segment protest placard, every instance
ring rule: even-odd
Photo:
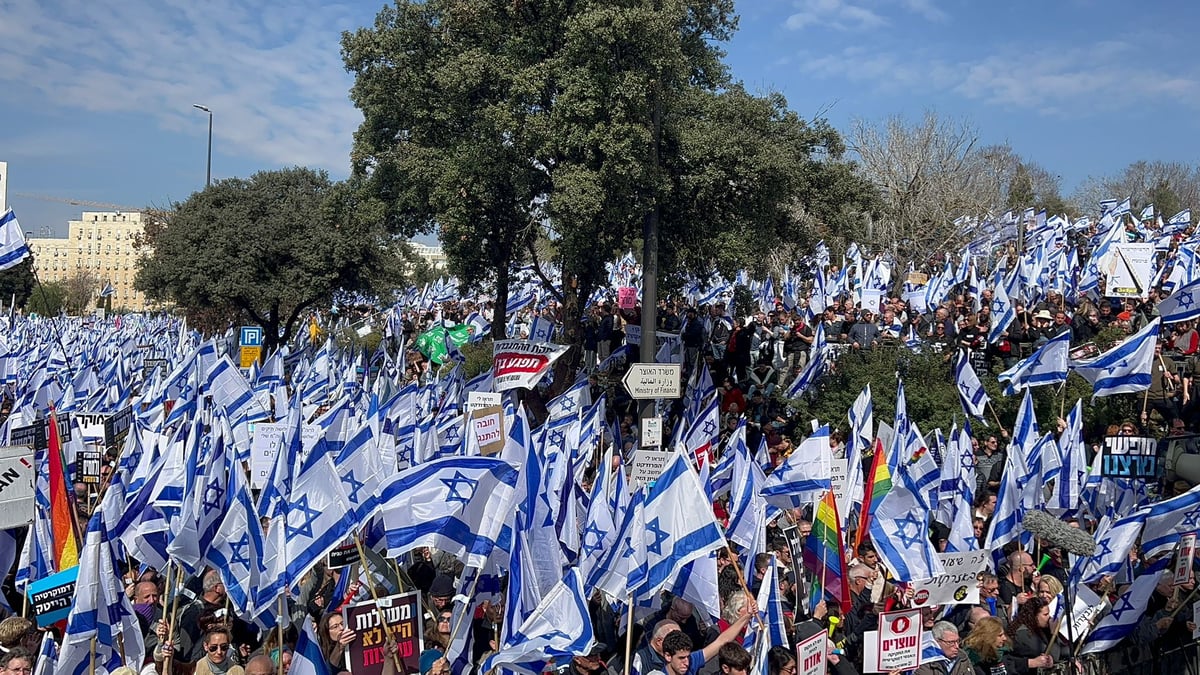
[[[420,673],[419,657],[423,647],[423,636],[419,621],[421,616],[418,592],[409,592],[351,604],[343,609],[344,626],[357,634],[358,638],[346,646],[346,666],[353,675],[382,675],[387,655],[384,648],[386,636],[390,634],[397,644],[398,654],[403,662],[403,672]]]
[[[952,604],[979,604],[978,575],[989,568],[989,556],[987,551],[970,551],[962,553],[939,553],[945,573],[929,580],[912,583],[913,590],[912,605],[918,607]]]
[[[67,618],[73,601],[78,572],[77,566],[29,583],[27,591],[30,606],[35,616],[39,627],[46,628],[57,622]]]
[[[1192,573],[1192,567],[1195,555],[1196,537],[1196,533],[1193,532],[1182,535],[1178,546],[1174,571],[1174,585],[1180,585],[1185,584],[1191,581]]]
[[[32,522],[34,515],[34,479],[35,475],[34,452],[29,446],[0,446],[0,529],[8,529],[21,526]]]
[[[797,666],[796,675],[825,675],[827,666],[826,648],[827,640],[825,631],[821,631],[798,643],[796,648],[797,658],[796,662]]]
[[[877,635],[875,659],[871,663],[875,668],[874,672],[886,672],[915,669],[920,665],[922,622],[920,609],[907,609],[897,611],[880,613],[879,618],[879,630]]]

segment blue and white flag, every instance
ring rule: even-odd
[[[988,343],[993,344],[999,341],[1003,334],[1015,319],[1015,310],[1003,283],[999,283],[994,286],[994,291],[992,303],[992,324],[987,337]]]
[[[1103,577],[1116,575],[1130,560],[1129,554],[1139,537],[1145,524],[1148,510],[1140,509],[1133,513],[1114,522],[1108,515],[1102,518],[1095,534],[1097,546],[1093,556],[1079,557],[1070,578],[1071,583],[1090,583]]]
[[[296,475],[286,500],[280,500],[278,512],[270,519],[263,545],[264,583],[260,586],[255,601],[256,611],[263,612],[270,610],[274,600],[297,584],[307,572],[350,535],[353,525],[349,517],[350,507],[335,466],[329,456],[323,456]]]
[[[728,451],[734,455],[734,461],[729,508],[730,519],[726,531],[727,538],[743,548],[756,547],[760,551],[766,550],[765,533],[761,526],[765,524],[766,500],[758,493],[766,479],[765,475],[761,467],[751,459],[745,441],[746,423],[743,417],[730,438],[730,447]]]
[[[958,390],[960,401],[966,414],[981,419],[985,418],[986,406],[990,403],[990,399],[981,382],[970,363],[970,360],[966,352],[959,350],[955,367],[956,386]]]
[[[1078,400],[1066,420],[1066,426],[1059,438],[1058,445],[1060,456],[1060,465],[1050,500],[1047,504],[1047,511],[1058,516],[1069,515],[1079,506],[1084,478],[1088,470],[1086,459],[1086,448],[1083,437],[1082,401]]]
[[[110,281],[100,290],[99,297],[104,298],[114,295],[115,291]]]
[[[787,460],[768,476],[760,492],[768,503],[783,508],[800,508],[814,504],[831,488],[832,454],[829,438],[830,428],[826,424],[808,437],[788,456]]]
[[[231,602],[251,616],[256,614],[254,603],[264,572],[262,564],[263,538],[262,526],[254,507],[246,474],[238,464],[237,470],[228,472],[228,480],[223,498],[224,517],[207,550],[203,563],[219,571]]]
[[[645,506],[646,523],[643,531],[647,564],[646,579],[639,592],[638,596],[651,596],[671,582],[683,566],[706,555],[713,549],[727,546],[727,542],[713,516],[710,503],[687,459],[678,447],[662,474],[648,493]]]
[[[824,331],[823,323],[818,323],[810,352],[810,359],[795,379],[789,386],[787,393],[787,398],[794,398],[799,396],[809,389],[824,372],[828,348]]]
[[[552,659],[566,659],[578,655],[586,655],[596,643],[581,574],[577,567],[571,567],[560,582],[548,592],[534,611],[499,649],[483,663],[482,672],[491,672],[496,666],[505,665],[516,668],[518,672],[540,673],[546,662]]]
[[[1086,654],[1102,652],[1113,647],[1136,629],[1149,604],[1150,599],[1160,581],[1165,580],[1169,582],[1170,572],[1166,570],[1170,558],[1154,563],[1142,573],[1115,602],[1110,613],[1100,620],[1086,641],[1080,653]]]
[[[886,494],[872,516],[869,527],[871,538],[877,549],[880,558],[888,568],[893,571],[897,580],[910,582],[929,579],[943,573],[943,566],[935,548],[928,535],[929,509],[919,495],[920,491],[912,482],[907,471],[901,471],[894,476],[891,491]]]
[[[311,617],[306,616],[303,625],[296,643],[291,664],[287,671],[288,675],[331,675],[326,657],[323,653]]]
[[[1048,341],[1028,357],[997,376],[998,380],[1006,385],[1004,395],[1011,395],[1030,387],[1057,384],[1066,380],[1068,373],[1068,357],[1071,333],[1065,330],[1063,333]]]
[[[0,272],[14,267],[31,254],[20,226],[12,210],[8,209],[0,215]]]
[[[88,672],[94,656],[96,672],[110,672],[127,663],[143,663],[144,647],[141,629],[130,599],[122,587],[117,558],[105,524],[105,515],[102,508],[90,520],[86,537],[80,552],[79,571],[70,612],[67,618],[57,673],[68,675],[82,675]]]
[[[1200,485],[1183,494],[1154,504],[1148,509],[1145,527],[1141,536],[1141,548],[1143,556],[1148,559],[1173,549],[1183,533],[1200,530]]]
[[[863,471],[861,470],[863,453],[870,448],[874,440],[873,399],[869,382],[857,397],[848,414],[850,433],[847,438],[846,459],[848,470],[844,492],[851,508],[842,509],[838,514],[847,522],[862,506],[865,486]]]
[[[1200,277],[1172,292],[1170,296],[1158,303],[1157,310],[1161,318],[1162,323],[1168,324],[1191,320],[1200,316]]]
[[[482,568],[496,543],[512,505],[519,472],[516,467],[502,460],[483,457],[451,457],[422,464],[397,474],[383,486],[380,499],[382,505],[380,511],[386,531],[389,551],[394,556],[420,546],[432,546],[455,555],[471,566]]]
[[[1145,391],[1150,388],[1152,380],[1152,367],[1162,319],[1156,317],[1134,335],[1097,357],[1085,362],[1072,362],[1071,366],[1074,371],[1093,384],[1093,397],[1099,397],[1122,393]]]

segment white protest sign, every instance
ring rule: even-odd
[[[1191,580],[1191,575],[1192,567],[1195,555],[1196,539],[1197,539],[1196,533],[1186,533],[1182,536],[1178,545],[1174,574],[1174,584],[1179,585],[1187,583]]]
[[[1106,256],[1106,297],[1143,298],[1148,296],[1154,266],[1155,246],[1151,243],[1121,243],[1114,246],[1111,253]]]
[[[650,484],[657,480],[671,457],[671,452],[653,448],[640,448],[634,451],[633,460],[630,465],[630,482],[635,483],[639,481],[645,484]]]
[[[875,672],[886,672],[915,669],[920,665],[921,649],[922,617],[920,609],[909,609],[897,611],[880,613],[879,618],[879,627],[876,658],[873,664],[876,668]]]
[[[847,517],[850,511],[849,499],[846,489],[848,480],[847,465],[847,460],[843,458],[839,458],[835,457],[831,463],[831,489],[834,494],[837,506],[839,518],[843,520]]]
[[[989,553],[985,551],[971,551],[962,553],[939,553],[945,573],[926,581],[914,582],[912,586],[914,590],[912,601],[913,607],[953,604],[976,604],[980,602],[978,583],[978,575],[987,569],[989,564]]]
[[[470,424],[475,436],[475,440],[481,455],[493,455],[503,450],[505,444],[504,425],[504,409],[500,406],[491,406],[475,410],[469,413]]]
[[[797,644],[797,665],[795,675],[825,675],[827,667],[826,647],[827,643],[826,633],[822,631]]]
[[[1200,600],[1198,600],[1193,603],[1193,617],[1200,616]],[[1196,628],[1193,630],[1192,635],[1193,639],[1200,639],[1200,624],[1196,624]]]
[[[469,413],[481,409],[491,407],[502,406],[502,394],[493,392],[472,391],[467,393],[466,412]]]
[[[34,514],[34,479],[35,473],[33,449],[27,446],[0,447],[0,529],[8,529],[25,525],[33,521]]]
[[[650,448],[661,448],[662,444],[662,417],[649,417],[642,420],[641,435],[641,447]]]
[[[1073,621],[1069,624],[1066,620],[1060,622],[1059,633],[1064,639],[1072,642],[1085,637],[1101,614],[1107,611],[1109,604],[1107,600],[1103,600],[1088,587],[1081,584],[1072,588],[1074,595],[1073,611],[1070,615]],[[1074,636],[1068,635],[1068,626]]]
[[[255,490],[264,488],[282,446],[287,426],[287,423],[256,423],[252,431],[250,472],[251,486]],[[302,452],[306,454],[314,447],[320,436],[321,429],[316,425],[305,424],[302,428]]]

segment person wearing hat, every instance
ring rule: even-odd
[[[420,675],[449,675],[451,669],[448,661],[440,650],[434,649],[426,649],[420,654],[419,661]]]
[[[439,611],[446,609],[452,609],[451,602],[455,593],[455,586],[454,581],[449,575],[443,574],[439,574],[433,581],[429,590],[429,595],[434,608]]]
[[[849,329],[846,335],[852,349],[873,348],[877,345],[881,336],[880,330],[874,319],[874,312],[869,308],[863,308],[860,317]]]

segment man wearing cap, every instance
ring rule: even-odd
[[[863,308],[860,319],[851,326],[847,334],[847,340],[853,349],[873,348],[877,345],[881,335],[879,327],[874,320],[874,313],[868,308]]]
[[[605,671],[607,667],[604,658],[608,650],[606,643],[596,642],[590,651],[585,655],[574,656],[565,666],[557,671],[560,675],[597,675]]]

